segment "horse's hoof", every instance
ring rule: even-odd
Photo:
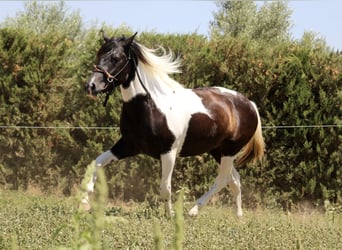
[[[167,218],[171,218],[175,217],[175,211],[171,210],[172,211],[165,211],[165,215]]]
[[[198,215],[199,210],[198,205],[195,205],[189,212],[189,216],[192,216],[193,217]]]
[[[82,212],[83,211],[87,212],[91,210],[91,206],[90,206],[89,202],[81,202],[79,206],[79,208]]]
[[[243,212],[241,211],[237,211],[237,216],[239,219],[242,218],[243,214]]]

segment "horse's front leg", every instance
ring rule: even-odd
[[[94,188],[97,177],[97,171],[99,168],[109,164],[111,162],[118,159],[117,158],[111,151],[112,150],[108,150],[97,157],[95,161],[96,168],[92,174],[92,176],[86,185],[86,193],[83,197],[81,201],[81,207],[85,210],[87,211],[90,210],[89,195],[90,194],[94,192]]]
[[[111,149],[103,153],[97,157],[95,161],[96,167],[92,175],[92,177],[87,184],[86,187],[87,194],[83,197],[81,201],[81,205],[84,210],[90,210],[89,195],[90,194],[94,192],[94,188],[97,176],[97,170],[101,167],[103,167],[114,161],[121,159],[134,154],[130,148],[131,147],[127,147],[121,138]]]
[[[161,199],[165,204],[165,211],[167,215],[172,216],[173,214],[172,206],[171,201],[171,180],[174,166],[177,152],[175,151],[177,150],[171,150],[170,152],[161,155],[162,174],[160,187],[161,189],[161,194],[160,192]]]

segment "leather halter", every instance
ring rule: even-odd
[[[116,77],[120,75],[120,74],[127,66],[131,60],[130,52],[129,51],[129,56],[126,61],[126,62],[123,66],[114,76],[111,74],[101,66],[99,65],[93,65],[94,67],[94,72],[96,72],[104,74],[106,77],[106,84],[104,89],[102,90],[105,91],[111,83],[113,86],[113,88],[109,91],[107,92],[103,105],[105,107],[108,101],[109,97],[109,95],[113,93],[113,91],[117,86],[121,85]]]
[[[137,69],[137,65],[135,60],[131,56],[131,52],[129,49],[128,56],[126,62],[123,66],[114,76],[111,74],[101,66],[99,65],[93,65],[94,67],[94,72],[102,73],[106,76],[106,80],[107,82],[104,89],[103,90],[105,91],[111,83],[114,87],[109,91],[107,92],[103,105],[105,107],[108,101],[110,93],[111,94],[112,94],[115,87],[120,86],[122,83],[119,82],[117,78],[123,70],[127,67],[132,59],[134,68],[131,72],[132,75],[132,72],[137,74],[139,81],[147,95],[147,96],[151,96],[149,92],[142,81],[142,80],[139,73],[136,69]],[[127,81],[132,81],[131,77],[128,77]]]

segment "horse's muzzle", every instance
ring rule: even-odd
[[[91,83],[87,83],[85,86],[85,90],[88,96],[94,99],[97,97],[96,88],[95,83],[90,82]]]

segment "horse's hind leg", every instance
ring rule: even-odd
[[[202,196],[196,201],[196,205],[189,211],[189,215],[192,216],[196,216],[198,213],[199,208],[205,205],[213,195],[220,191],[222,188],[226,186],[234,168],[233,165],[234,157],[230,157],[226,156],[221,158],[221,162],[219,168],[219,173],[216,179],[214,184],[209,191]]]
[[[241,191],[240,176],[236,169],[233,167],[231,174],[228,178],[228,183],[230,187],[233,194],[234,198],[236,202],[237,210],[237,215],[238,217],[242,217],[243,214],[241,206]]]

